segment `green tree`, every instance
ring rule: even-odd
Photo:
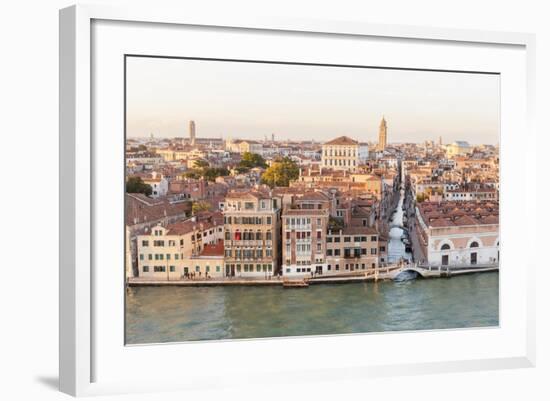
[[[194,168],[197,169],[205,169],[209,167],[209,163],[205,160],[199,159],[194,162]]]
[[[207,168],[202,171],[202,177],[209,181],[215,181],[216,178],[220,176],[227,176],[229,175],[229,171],[225,168]]]
[[[264,173],[261,178],[261,182],[268,185],[272,188],[276,186],[289,186],[290,182],[298,178],[299,174],[299,168],[296,162],[287,157],[285,157],[273,163]]]
[[[139,177],[129,177],[126,183],[126,192],[129,193],[142,193],[148,196],[152,195],[152,187],[148,184],[144,183],[142,179]]]
[[[211,205],[209,202],[201,200],[202,201],[197,201],[193,202],[192,209],[192,214],[194,215],[198,213],[203,211],[207,211],[211,209]]]
[[[255,167],[267,168],[265,160],[261,155],[249,152],[244,152],[241,160],[237,166],[237,169],[240,173],[245,172]]]
[[[425,201],[428,197],[427,195],[423,193],[418,193],[416,197],[416,201],[417,203],[421,203]]]

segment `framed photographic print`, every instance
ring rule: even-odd
[[[239,377],[266,382],[275,374],[284,381],[309,381],[394,374],[532,366],[534,359],[533,253],[517,246],[534,223],[535,210],[519,187],[533,184],[534,153],[524,144],[532,142],[533,39],[532,35],[376,25],[355,22],[297,21],[291,19],[217,20],[184,14],[75,5],[60,12],[60,177],[61,181],[60,342],[60,390],[75,395],[239,385]]]

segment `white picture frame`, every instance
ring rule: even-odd
[[[331,380],[346,377],[361,379],[367,377],[405,374],[411,370],[420,373],[460,371],[535,366],[535,337],[534,252],[526,252],[520,263],[521,269],[516,280],[517,290],[513,315],[519,322],[506,321],[496,330],[473,330],[413,333],[381,334],[400,340],[428,341],[437,344],[454,339],[456,335],[481,344],[495,343],[495,347],[487,350],[473,350],[463,358],[441,354],[441,358],[419,359],[412,353],[400,359],[373,355],[369,362],[349,357],[335,358],[344,343],[357,343],[364,335],[315,337],[292,339],[215,342],[187,345],[144,346],[122,351],[121,358],[129,358],[125,363],[106,351],[107,336],[98,336],[97,323],[102,321],[104,308],[94,304],[94,291],[104,291],[99,288],[107,277],[94,275],[93,267],[97,259],[93,244],[101,209],[97,202],[97,190],[102,184],[98,182],[97,145],[93,136],[94,113],[92,77],[96,62],[92,39],[94,22],[100,21],[187,26],[220,29],[243,30],[252,35],[256,32],[314,36],[351,40],[364,37],[415,41],[442,46],[456,44],[464,47],[491,46],[517,49],[514,60],[518,60],[518,72],[509,71],[510,87],[520,88],[524,96],[506,103],[515,94],[504,90],[503,112],[507,121],[503,129],[502,205],[503,260],[520,260],[514,247],[505,248],[517,238],[512,228],[525,221],[528,229],[534,231],[536,209],[518,194],[511,193],[509,182],[520,179],[527,186],[535,179],[526,173],[535,169],[535,150],[520,149],[518,139],[508,136],[512,128],[524,128],[519,140],[535,143],[532,114],[534,109],[534,36],[529,34],[379,25],[357,22],[300,20],[288,18],[271,18],[248,20],[218,20],[207,16],[187,15],[181,10],[166,11],[154,8],[117,9],[105,6],[85,6],[79,5],[60,10],[60,390],[73,396],[173,389],[199,389],[212,384],[205,376],[200,358],[215,358],[221,351],[229,359],[238,355],[262,354],[267,344],[274,349],[284,340],[287,347],[300,347],[306,354],[309,343],[326,347],[325,361],[315,360],[303,365],[298,361],[292,370],[285,370],[283,365],[246,367],[241,365],[236,369],[260,381],[269,373],[277,372],[279,379],[293,381],[295,371],[300,371],[300,380]],[[186,374],[186,379],[152,377],[149,381],[140,380],[122,368],[123,364],[143,360],[145,365],[162,363],[169,348],[176,354],[184,350],[188,361],[197,365],[195,372]],[[506,151],[520,152],[517,168],[512,169],[506,162]],[[108,362],[117,367],[119,374],[102,374],[101,369]],[[112,273],[113,287],[119,286],[124,267],[120,264],[120,273]],[[239,385],[230,379],[219,378],[215,383],[219,386]],[[102,155],[110,167],[110,152],[104,151]],[[502,290],[501,297],[509,297],[510,286]],[[518,216],[511,216],[514,210],[521,210]],[[501,274],[506,275],[506,263]],[[456,71],[465,67],[457,65]],[[507,343],[511,352],[506,352]]]

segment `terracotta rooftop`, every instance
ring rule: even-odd
[[[325,143],[325,145],[356,145],[359,143],[358,142],[346,136],[342,136]]]
[[[200,255],[201,256],[209,256],[222,257],[224,254],[224,242],[221,240],[214,244],[205,244],[203,250]]]

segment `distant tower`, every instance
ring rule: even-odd
[[[441,148],[442,144],[442,138],[443,137],[439,136],[439,145]]]
[[[272,142],[275,142],[275,135],[276,134],[272,133]]]
[[[195,146],[196,142],[196,131],[195,122],[192,120],[190,120],[189,125],[189,134],[191,146]]]
[[[387,124],[385,118],[383,117],[380,124],[379,129],[379,138],[377,150],[381,151],[385,150],[385,149],[387,145]]]

